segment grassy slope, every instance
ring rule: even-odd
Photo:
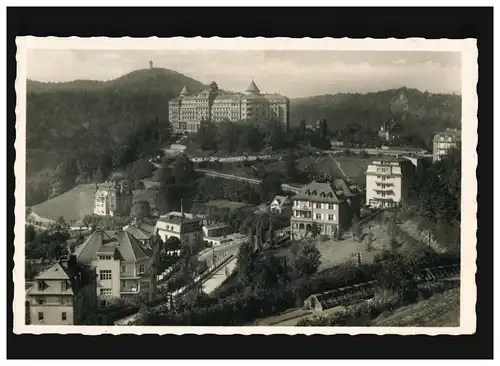
[[[78,220],[83,219],[87,215],[93,213],[94,194],[95,190],[95,184],[84,184],[79,185],[68,191],[60,195],[50,199],[32,207],[33,212],[42,217],[54,220],[61,216],[67,221]],[[137,190],[133,192],[133,202],[142,201],[148,201],[153,208],[155,206],[156,194],[156,190]]]
[[[93,184],[86,184],[82,185],[79,185],[67,192],[32,207],[32,210],[39,216],[55,220],[61,215],[66,221],[81,220],[85,215],[92,214],[93,208],[95,185]]]
[[[420,302],[397,309],[394,313],[380,315],[373,323],[374,326],[408,326],[431,327],[451,327],[460,325],[460,289],[456,288],[434,296]]]

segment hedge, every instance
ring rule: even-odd
[[[202,304],[198,304],[174,313],[155,313],[153,309],[145,309],[144,315],[139,325],[187,325],[212,326],[245,325],[259,318],[270,316],[294,307],[301,306],[304,300],[312,294],[326,291],[336,288],[362,283],[375,279],[381,268],[381,264],[361,265],[362,266],[346,265],[341,265],[333,267],[326,271],[307,277],[297,279],[283,287],[270,289],[249,289],[245,292],[234,293],[222,298],[205,298]],[[416,269],[421,269],[436,266],[460,263],[455,254],[432,254],[416,259]]]

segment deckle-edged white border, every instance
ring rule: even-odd
[[[118,38],[97,37],[89,38],[70,37],[66,38],[26,36],[16,38],[17,49],[16,110],[16,159],[14,167],[15,177],[15,218],[14,289],[14,334],[80,334],[89,335],[112,334],[239,334],[247,335],[256,334],[307,334],[348,334],[353,335],[364,334],[435,335],[446,334],[450,335],[473,334],[476,329],[476,314],[475,309],[477,297],[475,279],[476,268],[477,188],[476,170],[477,166],[477,112],[478,100],[476,90],[478,75],[476,39],[454,40],[443,39],[431,40],[420,38],[398,39],[342,39],[324,38],[320,39],[306,38],[218,38],[188,38],[178,37],[166,39],[154,37],[141,39],[128,37]],[[51,326],[25,325],[24,248],[25,199],[26,125],[26,56],[28,49],[50,49],[139,50],[188,50],[203,49],[226,50],[298,50],[421,51],[460,52],[462,56],[462,151],[466,152],[462,156],[461,242],[462,248],[461,252],[460,327],[211,327],[177,326]]]

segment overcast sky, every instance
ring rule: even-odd
[[[172,51],[128,50],[28,50],[27,71],[28,78],[33,80],[58,82],[79,79],[110,80],[138,69],[148,68],[151,59],[155,66],[174,70],[207,84],[213,80],[223,89],[244,92],[252,77],[262,92],[276,92],[292,97],[308,96],[342,92],[368,92],[405,86],[423,91],[446,93],[461,93],[461,64],[460,53],[443,52],[389,51],[267,51],[187,50]]]

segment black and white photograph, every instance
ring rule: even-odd
[[[160,334],[176,333],[303,334],[473,334],[476,326],[476,269],[477,63],[476,40],[215,38],[56,38],[18,37],[16,95],[16,195],[14,332],[23,333],[141,334],[144,327]]]

